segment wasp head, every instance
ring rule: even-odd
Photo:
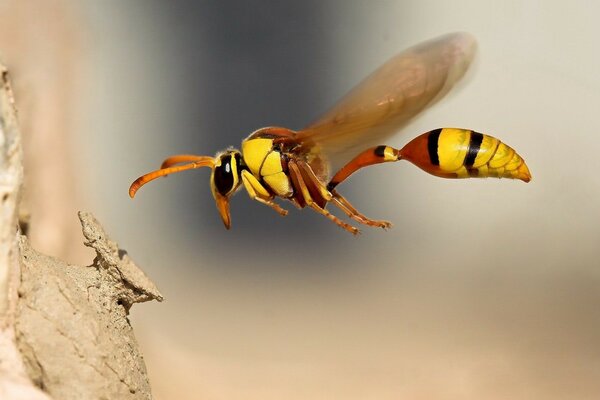
[[[226,228],[229,229],[231,225],[231,220],[229,206],[229,198],[234,194],[241,184],[241,154],[238,150],[232,149],[219,154],[215,158],[215,163],[212,171],[210,184],[212,193],[215,199],[216,205]]]

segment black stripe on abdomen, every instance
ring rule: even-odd
[[[483,134],[471,130],[471,133],[468,151],[465,159],[464,166],[468,168],[472,167],[479,152],[481,144],[483,140]]]
[[[438,145],[439,137],[442,129],[437,129],[429,132],[427,145],[428,147],[428,151],[431,163],[433,165],[439,166]]]

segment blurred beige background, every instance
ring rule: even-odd
[[[156,398],[161,399],[595,399],[600,397],[600,231],[597,116],[600,103],[600,52],[598,48],[600,4],[591,2],[525,1],[373,1],[235,2],[201,1],[64,2],[44,3],[68,10],[76,39],[76,75],[69,80],[73,101],[68,104],[75,174],[67,179],[78,187],[73,208],[93,210],[109,231],[158,284],[167,302],[133,307],[132,321],[145,355]],[[262,126],[277,125],[300,129],[390,56],[423,40],[456,30],[472,32],[478,39],[480,52],[467,84],[418,119],[388,143],[399,148],[416,134],[442,126],[461,126],[493,134],[518,150],[534,173],[532,183],[491,180],[452,181],[436,179],[407,164],[376,166],[358,174],[339,188],[366,215],[396,223],[389,232],[367,229],[356,239],[313,212],[294,210],[284,219],[240,193],[232,202],[233,230],[224,230],[208,188],[209,171],[193,171],[147,185],[132,202],[126,192],[133,178],[158,166],[163,157],[178,153],[214,154]],[[24,23],[37,26],[35,7]],[[44,70],[46,80],[58,79],[56,70]],[[42,31],[34,41],[54,40]]]

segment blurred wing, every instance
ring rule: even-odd
[[[316,144],[327,155],[354,152],[360,144],[361,149],[378,142],[395,133],[414,116],[446,94],[450,89],[465,73],[475,54],[476,44],[474,37],[466,33],[452,33],[417,45],[399,54],[388,61],[342,98],[334,107],[305,129],[299,132],[297,139],[308,144]]]

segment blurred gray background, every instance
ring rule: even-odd
[[[131,319],[143,349],[157,399],[458,399],[595,399],[600,397],[600,264],[598,260],[600,188],[597,123],[600,100],[599,3],[579,1],[339,1],[147,1],[74,2],[82,34],[82,74],[77,85],[78,100],[74,112],[76,180],[83,194],[76,207],[94,211],[112,235],[160,286],[167,302],[133,307]],[[368,216],[390,220],[396,225],[388,232],[367,228],[356,238],[309,210],[294,210],[285,219],[240,193],[232,200],[232,230],[224,230],[210,193],[208,169],[179,174],[143,187],[133,202],[126,193],[131,180],[157,167],[168,155],[182,153],[209,155],[239,142],[254,129],[273,124],[300,130],[389,57],[418,42],[456,30],[471,32],[479,39],[479,56],[466,85],[417,119],[388,143],[398,148],[418,134],[442,126],[465,127],[495,135],[513,147],[526,159],[534,178],[530,184],[505,180],[442,180],[429,176],[407,163],[370,167],[340,186],[340,191]]]

